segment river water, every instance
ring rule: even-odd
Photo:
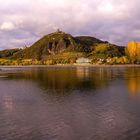
[[[105,68],[83,67],[60,67],[24,68],[3,68],[0,72],[0,140],[140,140],[140,68],[129,68],[125,67],[119,68]]]

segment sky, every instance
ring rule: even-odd
[[[74,36],[80,35],[84,35],[91,36],[119,45],[127,45],[127,41],[140,41],[140,12],[139,10],[140,0],[0,0],[0,50],[5,49],[29,46],[43,36],[47,34],[55,31],[59,29]]]

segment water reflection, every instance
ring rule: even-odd
[[[76,67],[76,74],[77,78],[82,79],[88,79],[89,77],[89,68],[87,67],[82,67],[84,68],[78,67]]]
[[[9,73],[8,78],[8,79],[27,80],[31,80],[36,82],[43,88],[47,90],[51,90],[51,92],[57,94],[61,94],[63,95],[70,92],[75,89],[80,90],[99,89],[103,88],[107,86],[116,80],[122,79],[123,76],[126,82],[126,86],[128,87],[129,92],[133,95],[140,93],[140,73],[139,68],[93,68],[85,67],[65,68],[53,67],[51,68],[43,68],[31,69],[27,71],[23,71],[15,73]]]
[[[133,68],[131,69],[127,69],[126,73],[127,79],[126,78],[129,93],[134,96],[138,94],[140,94],[140,70],[137,68]]]
[[[100,68],[99,69],[79,67],[74,67],[76,68],[63,68],[65,69],[60,68],[56,68],[40,69],[33,70],[20,72],[16,73],[17,74],[13,73],[9,74],[9,79],[17,79],[21,80],[22,79],[27,80],[31,80],[37,82],[39,85],[47,90],[51,90],[51,93],[53,90],[53,93],[59,93],[61,94],[70,92],[75,89],[78,90],[84,90],[97,89],[106,86],[109,82],[109,81],[113,80],[114,77],[112,76],[114,73],[114,71],[112,70]]]
[[[7,111],[5,112],[12,112],[13,110],[13,98],[9,95],[5,95],[2,100],[3,100],[3,105],[1,105],[5,108],[3,109]]]
[[[0,139],[13,140],[51,140],[55,139],[60,140],[101,140],[105,139],[110,140],[117,140],[140,139],[140,112],[139,108],[140,104],[140,98],[128,98],[129,93],[139,93],[140,73],[138,68],[90,68],[86,67],[64,68],[59,68],[39,68],[13,72],[3,73],[9,77],[0,78],[0,106],[1,104],[0,113]]]

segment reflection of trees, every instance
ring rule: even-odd
[[[139,68],[134,68],[130,69],[127,69],[127,73],[126,73],[128,77],[127,80],[127,84],[129,92],[133,95],[135,95],[139,93],[140,93],[140,72]]]
[[[115,78],[114,74],[115,76],[116,74],[118,79],[118,74],[120,71],[109,68],[96,68],[82,67],[64,68],[58,67],[60,68],[41,68],[32,70],[22,71],[24,72],[19,72],[15,74],[14,73],[9,75],[9,78],[17,79],[22,80],[20,79],[27,80],[31,80],[37,82],[43,89],[50,90],[55,93],[59,93],[63,94],[64,92],[68,92],[72,90],[83,90],[81,91],[95,89],[101,88],[105,86]]]

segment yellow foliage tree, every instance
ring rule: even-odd
[[[140,61],[140,42],[129,42],[126,50],[126,53],[130,59],[133,64],[135,61]]]

